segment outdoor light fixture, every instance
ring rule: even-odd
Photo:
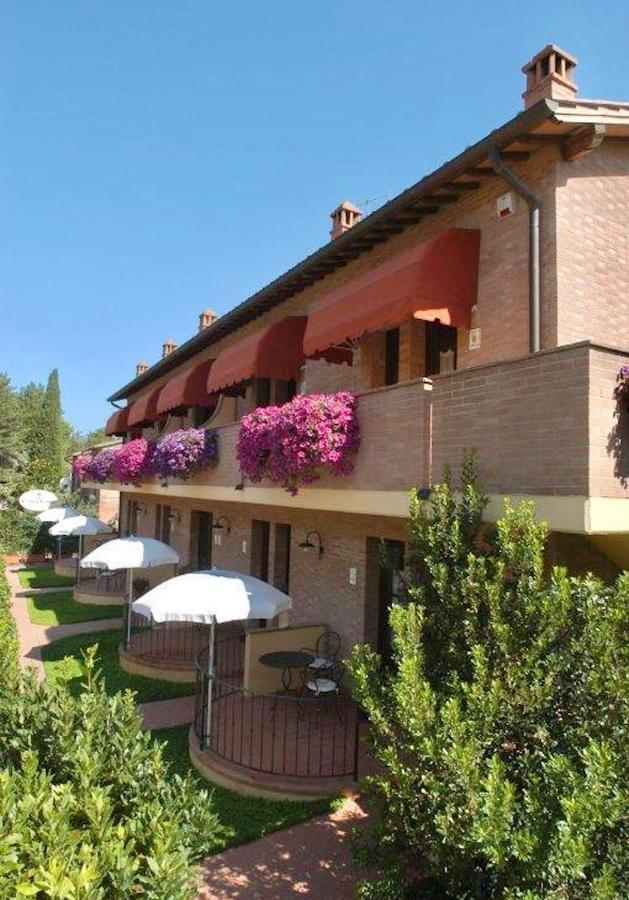
[[[321,558],[324,552],[321,536],[319,532],[315,530],[310,530],[306,535],[305,540],[298,544],[299,548],[305,551],[316,548],[317,545],[310,540],[311,536],[315,536],[318,542],[318,557]]]
[[[212,526],[213,529],[220,530],[226,527],[227,534],[231,534],[231,525],[229,519],[224,515],[220,515],[216,521]]]
[[[181,523],[181,511],[178,509],[171,509],[168,517],[171,522],[176,521],[177,523]]]
[[[142,517],[142,518],[146,517],[147,513],[147,508],[145,504],[141,503],[139,503],[136,507],[136,516]]]

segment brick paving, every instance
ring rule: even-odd
[[[354,897],[356,884],[366,873],[352,864],[349,837],[354,827],[364,825],[367,819],[366,813],[356,800],[348,799],[340,810],[330,815],[317,817],[304,824],[271,834],[249,844],[233,848],[209,858],[203,864],[197,900],[288,900],[298,898],[328,898],[332,900],[349,900]]]

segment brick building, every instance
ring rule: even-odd
[[[580,99],[574,79],[576,60],[556,46],[548,46],[525,67],[524,111],[367,217],[347,201],[334,210],[330,242],[222,317],[203,311],[198,332],[181,346],[168,339],[156,364],[139,364],[135,377],[109,398],[120,407],[107,424],[109,434],[155,436],[189,424],[205,424],[218,430],[218,465],[185,482],[150,480],[121,489],[121,529],[165,539],[178,550],[184,563],[250,572],[290,592],[295,604],[287,619],[289,625],[325,624],[341,633],[344,649],[363,639],[383,647],[394,578],[380,565],[382,540],[397,558],[403,558],[409,488],[431,488],[448,462],[456,471],[465,448],[476,448],[491,517],[498,515],[504,495],[532,498],[551,531],[551,559],[608,576],[629,564],[629,441],[627,415],[612,398],[617,375],[629,353],[629,102]],[[351,475],[326,476],[292,496],[277,486],[244,482],[234,453],[241,415],[257,406],[282,402],[294,394],[343,390],[356,391],[362,440]],[[289,335],[297,365],[277,378],[277,357]],[[311,530],[319,533],[323,554],[299,548]],[[285,324],[298,319],[306,324],[299,334]]]

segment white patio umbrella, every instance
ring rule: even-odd
[[[50,506],[49,508],[42,511],[35,516],[36,520],[42,523],[55,523],[67,518],[78,515],[77,510],[73,507],[69,506],[65,507],[61,506]],[[57,558],[59,559],[61,555],[61,545],[62,539],[60,535],[57,538]]]
[[[168,545],[156,539],[132,536],[112,540],[96,548],[86,555],[81,564],[83,568],[93,568],[111,570],[127,569],[126,614],[124,641],[125,650],[129,648],[131,627],[132,581],[132,574],[134,569],[150,568],[179,562],[179,555]]]
[[[49,508],[57,499],[56,495],[50,491],[43,489],[31,489],[21,494],[18,500],[19,505],[24,509],[31,512],[40,512]]]
[[[112,529],[109,525],[94,517],[78,514],[75,510],[75,515],[60,520],[48,530],[50,534],[59,538],[63,536],[79,536],[79,547],[77,565],[77,576],[76,583],[78,584],[80,580],[81,559],[83,550],[83,536],[88,535],[110,533]]]
[[[208,746],[210,738],[215,648],[215,627],[217,623],[257,619],[272,619],[281,611],[291,608],[293,602],[290,597],[271,585],[252,576],[228,570],[213,569],[174,577],[157,586],[133,603],[132,610],[158,623],[172,621],[206,624],[210,625],[208,664],[208,683],[205,731],[203,738],[204,746]]]

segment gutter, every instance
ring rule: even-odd
[[[529,349],[531,353],[538,353],[541,347],[540,308],[540,213],[541,203],[536,194],[515,175],[506,165],[502,159],[498,147],[494,144],[488,151],[488,159],[497,175],[501,176],[526,202],[528,206],[529,247],[528,260],[529,325]]]

